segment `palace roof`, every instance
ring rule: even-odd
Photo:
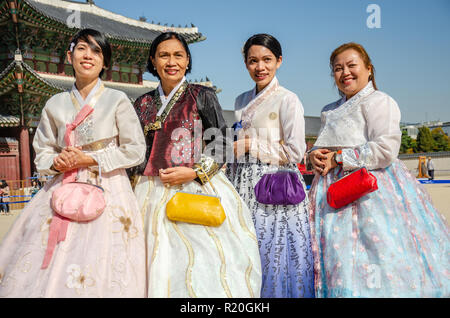
[[[198,28],[192,25],[192,27],[184,27],[164,26],[133,19],[108,11],[99,7],[92,3],[60,0],[22,0],[28,5],[41,15],[50,19],[66,25],[69,28],[92,28],[102,31],[108,38],[133,42],[149,44],[161,33],[167,31],[173,31],[182,35],[188,43],[198,42],[207,39],[202,34],[198,32]],[[76,25],[78,21],[80,25]]]
[[[20,119],[18,117],[10,115],[1,115],[0,113],[0,128],[7,127],[18,127],[20,123]]]
[[[189,44],[206,39],[193,24],[191,27],[170,27],[129,18],[98,7],[91,1],[82,2],[62,0],[18,0],[0,2],[0,24],[5,26],[0,33],[5,41],[4,60],[5,69],[0,69],[0,105],[2,103],[0,125],[9,127],[19,125],[17,118],[22,116],[26,125],[36,126],[36,122],[47,99],[56,94],[71,89],[74,79],[59,68],[56,75],[56,65],[64,59],[66,45],[78,29],[87,28],[97,29],[105,34],[114,48],[113,59],[117,65],[112,65],[112,71],[117,72],[104,81],[104,86],[123,91],[133,101],[138,97],[157,87],[158,82],[142,80],[150,45],[159,34],[168,31],[176,32],[184,37]],[[138,83],[112,77],[121,71],[113,67],[124,67],[125,74],[139,74]],[[217,93],[221,91],[208,80],[195,83],[215,88]],[[46,63],[54,66],[52,71]],[[36,54],[35,47],[40,50]],[[142,73],[135,73],[136,69]]]
[[[23,76],[22,85],[24,85],[24,89],[30,91],[35,94],[38,94],[49,97],[64,90],[63,87],[51,82],[43,78],[35,71],[28,65],[22,61],[12,61],[0,74],[0,95],[5,94],[12,90],[16,90],[18,82],[15,76],[15,72],[19,69],[23,72]]]

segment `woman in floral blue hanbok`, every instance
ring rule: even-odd
[[[315,262],[316,296],[322,297],[450,297],[449,268],[450,245],[448,228],[445,220],[433,206],[426,190],[409,172],[405,166],[397,157],[401,141],[400,120],[400,111],[394,99],[377,89],[374,77],[374,69],[369,57],[361,44],[347,43],[336,49],[330,57],[330,65],[338,88],[343,98],[324,107],[321,114],[322,127],[309,158],[317,173],[310,190],[312,239]],[[327,202],[327,188],[338,178],[342,177],[344,172],[349,172],[365,166],[377,179],[378,189],[339,209],[331,208]]]

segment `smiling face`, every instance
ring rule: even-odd
[[[337,55],[334,60],[333,67],[334,78],[339,90],[345,94],[348,100],[349,99],[356,94],[368,84],[371,71],[370,67],[366,66],[358,52],[353,49],[348,49]]]
[[[272,80],[276,74],[277,69],[281,66],[282,60],[281,56],[277,59],[270,49],[260,45],[252,45],[249,49],[247,54],[247,58],[245,62],[249,74],[253,80],[256,84],[258,92],[265,88]]]
[[[89,38],[90,43],[83,41],[85,40],[80,39],[73,49],[74,50],[67,53],[68,60],[72,65],[74,69],[75,73],[75,77],[81,79],[92,79],[97,78],[104,67],[104,59],[101,48],[95,40],[90,35]]]
[[[189,57],[182,44],[179,40],[172,38],[171,39],[161,42],[156,49],[155,56],[151,58],[152,63],[156,70],[160,78],[163,87],[166,86],[171,86],[175,87],[182,79],[186,72],[189,62]]]

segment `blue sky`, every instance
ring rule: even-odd
[[[120,0],[94,0],[97,6],[128,17],[137,19],[144,15],[148,22],[152,21],[183,26],[192,23],[207,37],[206,41],[190,45],[193,61],[193,70],[188,79],[204,79],[207,75],[222,91],[218,96],[223,109],[233,109],[235,97],[244,91],[251,89],[253,85],[243,62],[241,49],[248,37],[256,33],[270,33],[280,41],[283,51],[283,64],[277,74],[280,84],[296,93],[302,102],[307,116],[319,116],[321,107],[339,98],[327,63],[331,52],[342,43],[353,41],[363,45],[371,57],[376,70],[376,79],[379,89],[386,92],[396,100],[402,112],[402,121],[417,122],[428,120],[450,121],[450,0],[371,0],[347,0],[343,1],[327,0],[306,1],[300,0],[172,0],[168,1]],[[365,11],[371,3],[380,6],[381,28],[368,28],[366,22],[370,14]],[[148,72],[145,79],[156,80]]]

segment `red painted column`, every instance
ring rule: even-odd
[[[22,180],[26,179],[31,176],[31,169],[30,154],[29,133],[27,128],[23,126],[20,129],[20,135],[19,142],[20,152],[21,178]]]

